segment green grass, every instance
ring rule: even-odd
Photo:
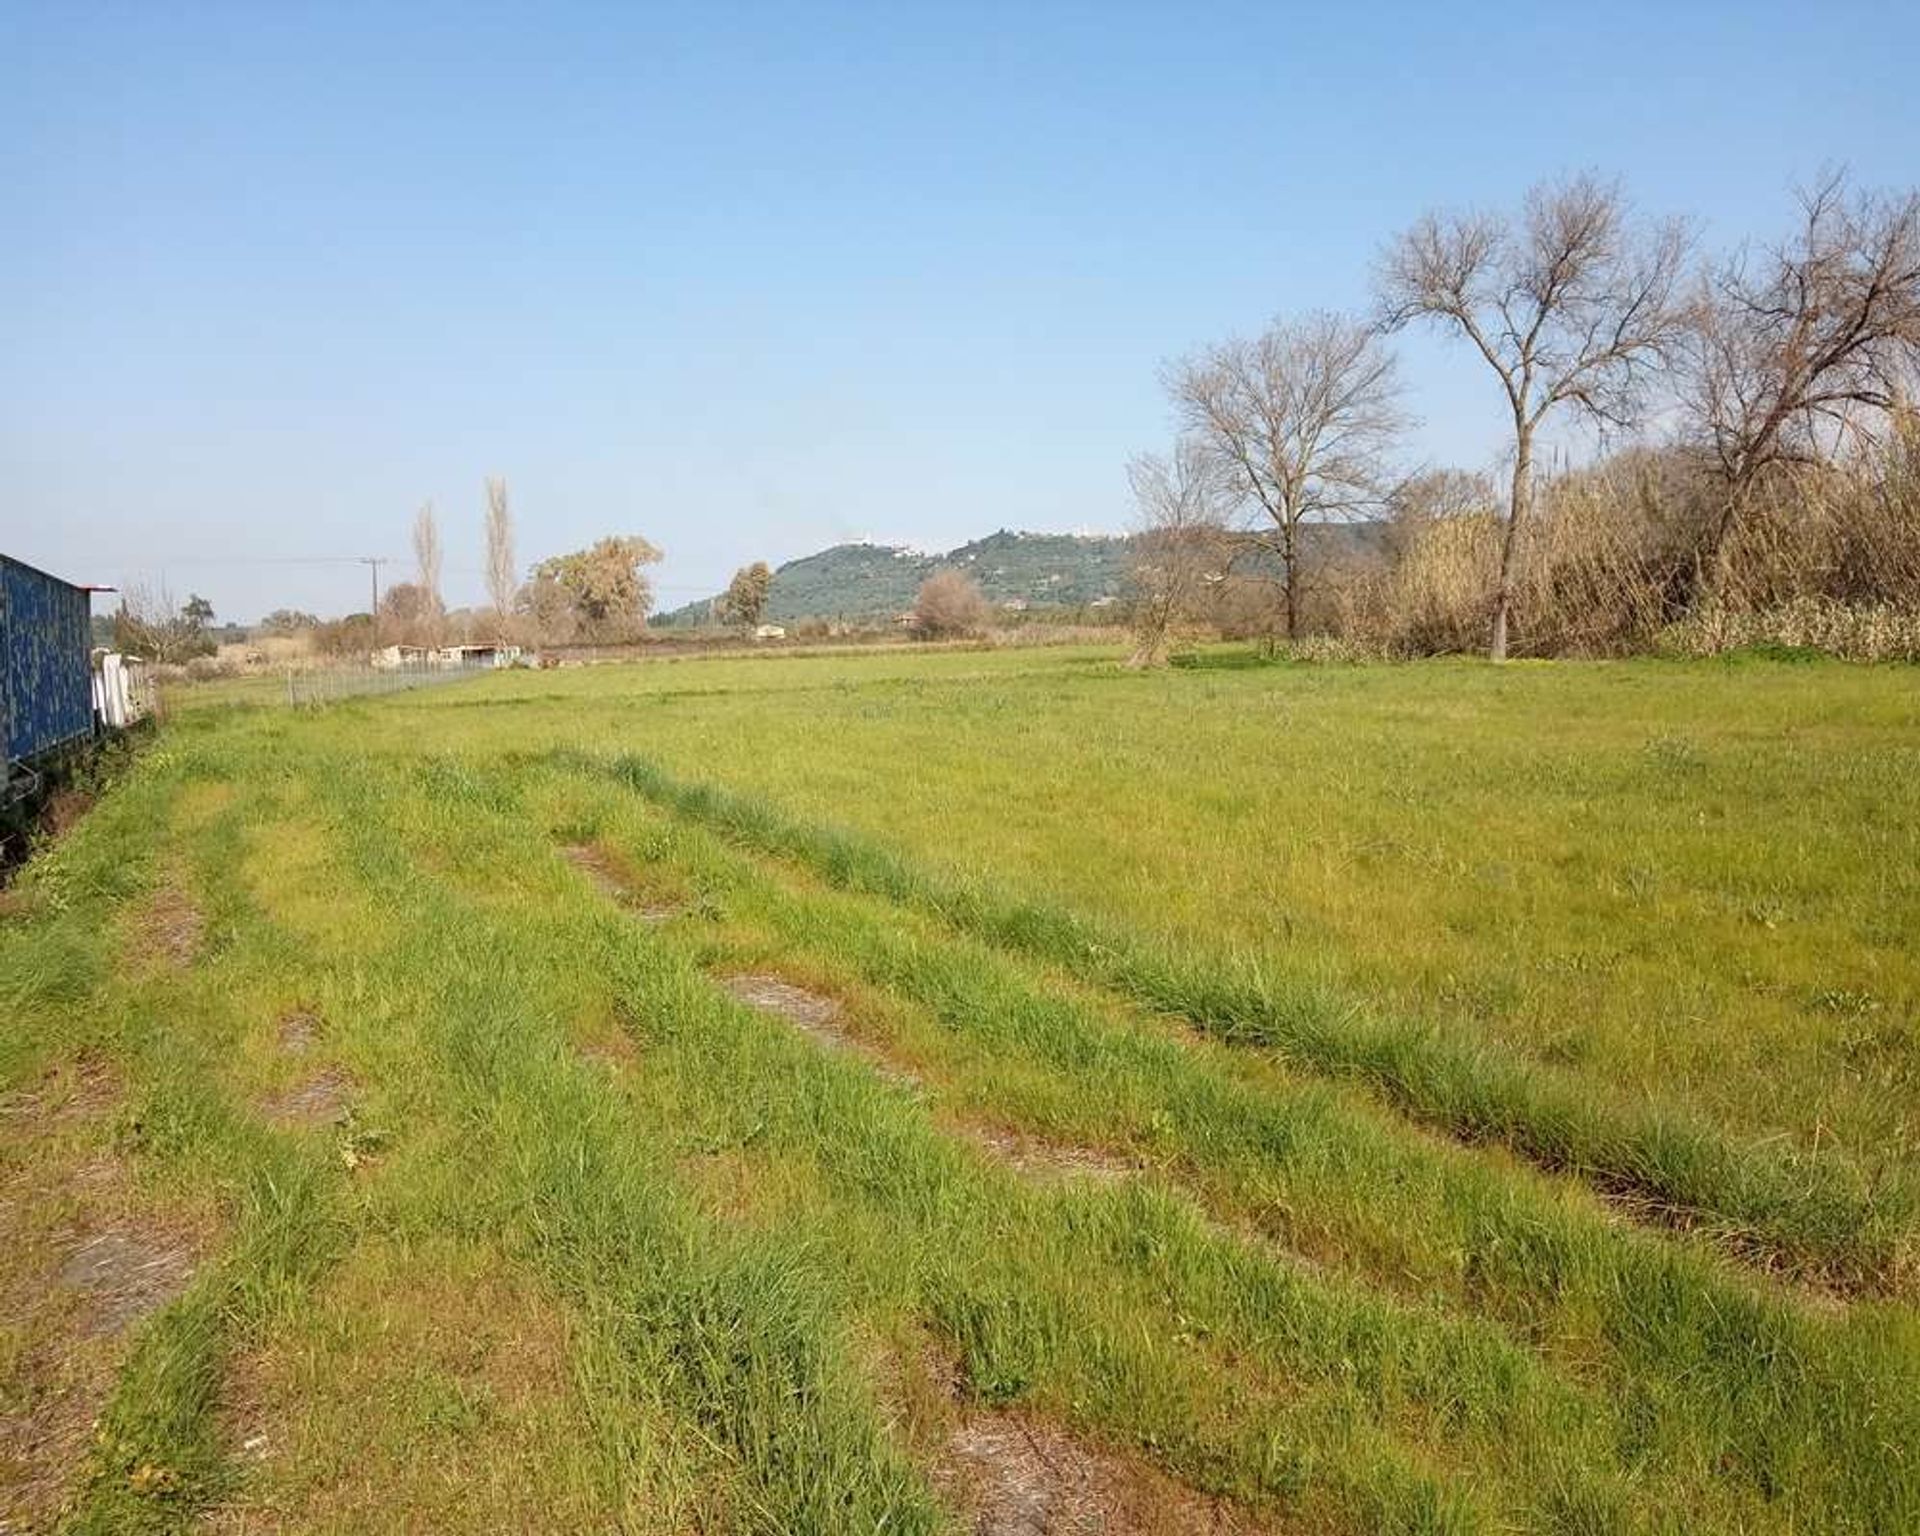
[[[1920,733],[1910,674],[1819,665],[1202,669],[1140,679],[1087,651],[717,660],[507,676],[321,711],[190,710],[74,833],[32,866],[0,931],[0,1089],[31,1094],[57,1064],[106,1063],[115,1095],[58,1133],[0,1116],[0,1170],[54,1181],[69,1158],[119,1169],[127,1212],[197,1212],[193,1285],[111,1347],[117,1377],[68,1483],[70,1528],[184,1530],[219,1509],[268,1529],[958,1530],[946,1439],[958,1419],[1013,1413],[1229,1501],[1264,1528],[1339,1531],[1902,1531],[1920,1524],[1920,1329],[1911,1274],[1916,780]],[[842,1048],[736,1002],[719,979],[768,972],[839,1001]],[[284,1124],[270,1106],[317,1071],[347,1084],[345,1119]],[[667,921],[641,921],[561,855],[585,843]],[[7,1296],[59,1255],[21,1241],[0,1268]],[[153,934],[182,902],[200,917],[186,953],[157,952]],[[276,1043],[290,1012],[320,1021],[297,1060]]]
[[[487,737],[639,752],[678,778],[763,795],[797,819],[863,832],[907,856],[1200,953],[1250,956],[1646,1097],[1681,1099],[1740,1132],[1788,1135],[1880,1167],[1913,1162],[1912,1021],[1920,969],[1909,935],[1920,928],[1920,700],[1909,669],[1657,663],[1303,668],[1132,676],[1098,655],[1034,658],[1017,654],[639,671],[598,687],[569,674],[511,680],[515,707]]]
[[[1144,1004],[1185,1017],[1231,1042],[1281,1047],[1291,1058],[1323,1074],[1372,1082],[1396,1106],[1469,1141],[1497,1141],[1544,1167],[1574,1171],[1603,1188],[1647,1201],[1656,1215],[1677,1224],[1709,1226],[1731,1243],[1848,1284],[1893,1284],[1912,1223],[1904,1190],[1876,1189],[1846,1162],[1772,1147],[1741,1148],[1672,1110],[1610,1109],[1567,1081],[1405,1020],[1375,1018],[1328,989],[1226,961],[1197,962],[1135,943],[1126,933],[1088,924],[1070,913],[927,875],[872,844],[784,819],[761,803],[674,781],[643,759],[625,757],[610,771],[656,801],[723,830],[745,845],[803,862],[837,885],[915,905],[955,925],[1123,991]]]

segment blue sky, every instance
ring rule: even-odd
[[[1531,180],[1589,166],[1624,178],[1642,208],[1693,215],[1712,247],[1785,228],[1792,182],[1842,161],[1867,184],[1910,183],[1920,171],[1920,5],[1619,4],[1535,14],[1511,5],[397,6],[0,4],[0,282],[7,320],[0,358],[0,548],[80,581],[162,580],[242,620],[284,603],[336,613],[363,601],[364,571],[309,557],[406,553],[413,509],[431,497],[444,527],[449,601],[478,600],[483,475],[509,477],[525,561],[613,532],[642,532],[664,547],[663,604],[713,590],[735,566],[861,536],[941,548],[999,528],[1123,528],[1125,460],[1168,439],[1162,360],[1287,310],[1363,305],[1380,243],[1428,205],[1511,205]],[[1419,459],[1478,466],[1500,448],[1495,386],[1455,349],[1418,337],[1404,343]]]

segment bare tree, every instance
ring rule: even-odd
[[[1228,493],[1220,459],[1197,437],[1180,438],[1171,456],[1142,455],[1128,465],[1128,476],[1141,522],[1133,543],[1132,577],[1138,595],[1134,615],[1135,649],[1127,664],[1131,668],[1157,667],[1165,662],[1169,641],[1181,621],[1189,617],[1209,577],[1218,575],[1226,561],[1222,542]]]
[[[444,609],[441,593],[442,550],[432,502],[428,501],[421,506],[415,518],[412,535],[417,571],[417,583],[422,593],[427,612],[423,632],[430,633],[437,628],[438,616]]]
[[[1287,634],[1299,634],[1308,551],[1302,533],[1314,524],[1366,516],[1379,506],[1387,485],[1382,462],[1404,425],[1395,364],[1372,325],[1323,311],[1292,322],[1277,322],[1253,340],[1233,339],[1172,367],[1165,380],[1185,426],[1222,462],[1229,488],[1270,525],[1261,539],[1281,563]]]
[[[114,646],[120,651],[162,663],[178,664],[216,652],[217,641],[209,631],[215,615],[210,601],[193,593],[184,605],[177,604],[164,580],[156,589],[138,581],[123,585],[119,607],[114,616]]]
[[[1920,360],[1920,191],[1887,197],[1849,191],[1845,174],[1835,172],[1800,194],[1802,219],[1791,240],[1755,256],[1742,250],[1709,276],[1688,350],[1686,392],[1692,427],[1710,456],[1720,488],[1701,563],[1705,595],[1717,593],[1726,577],[1726,554],[1753,491],[1771,470],[1829,460],[1842,446],[1880,437],[1908,398]]]
[[[383,592],[378,612],[384,633],[394,643],[412,646],[434,644],[438,638],[439,613],[431,595],[424,586],[416,582],[399,582],[391,585]]]
[[[1650,386],[1683,338],[1689,311],[1680,289],[1691,236],[1680,220],[1645,226],[1634,220],[1620,186],[1584,175],[1531,188],[1517,220],[1482,214],[1427,215],[1393,242],[1383,257],[1379,278],[1384,323],[1392,328],[1426,318],[1468,339],[1499,378],[1513,420],[1514,461],[1491,617],[1490,656],[1506,657],[1518,544],[1532,509],[1535,437],[1545,417],[1564,404],[1605,427],[1626,428],[1643,410]]]
[[[518,584],[513,528],[506,481],[502,478],[491,477],[486,480],[487,511],[485,521],[486,557],[486,579],[489,596],[497,615],[503,618],[511,612]]]

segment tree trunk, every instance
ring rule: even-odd
[[[1286,520],[1282,525],[1286,628],[1287,636],[1290,642],[1298,638],[1298,565],[1295,523]]]
[[[1713,605],[1724,596],[1726,584],[1731,574],[1733,535],[1739,521],[1745,487],[1742,483],[1730,485],[1712,526],[1710,541],[1689,607],[1694,609]]]
[[[1144,623],[1137,633],[1135,650],[1125,665],[1132,669],[1151,669],[1161,665],[1166,661],[1167,638],[1175,605],[1174,598],[1163,596],[1151,601],[1144,615]]]
[[[1496,663],[1507,659],[1509,622],[1512,600],[1514,566],[1520,530],[1531,508],[1532,491],[1531,468],[1531,430],[1523,426],[1518,430],[1509,511],[1501,543],[1498,576],[1493,612],[1489,656]]]

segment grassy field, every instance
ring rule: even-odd
[[[844,1532],[1902,1532],[1919,1529],[1920,679],[1909,670],[1759,663],[1317,668],[1207,664],[1139,677],[1102,651],[887,653],[516,672],[304,714],[267,707],[187,708],[91,815],[29,868],[0,915],[0,1519],[8,1530]]]

